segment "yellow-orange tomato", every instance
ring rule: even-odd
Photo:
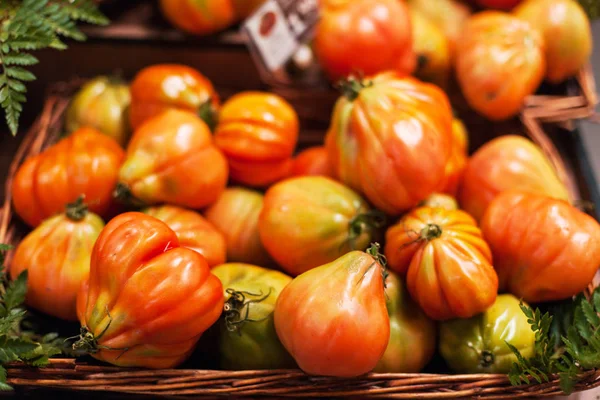
[[[498,11],[484,11],[473,16],[469,21],[457,46],[456,59],[456,72],[459,83],[467,101],[473,109],[491,120],[502,120],[515,116],[522,108],[525,98],[536,91],[544,76],[546,65],[544,53],[544,40],[538,31],[525,21],[506,13]]]
[[[387,258],[389,267],[407,277],[407,285],[412,297],[431,319],[444,320],[455,318],[468,318],[482,312],[494,303],[498,288],[498,278],[492,266],[492,253],[474,219],[463,211],[438,208],[420,207],[407,214],[395,225],[388,229],[386,236],[385,254]]]
[[[258,229],[258,219],[263,206],[263,195],[255,191],[239,187],[232,187],[226,189],[218,199],[205,212],[205,216],[224,236],[226,240],[227,258],[230,262],[240,262],[256,264],[266,266],[273,262],[261,242]]]
[[[191,353],[202,334],[219,319],[224,304],[222,283],[212,274],[204,258],[197,252],[180,246],[176,233],[160,220],[139,212],[128,212],[120,215],[111,220],[102,231],[92,252],[89,279],[82,285],[77,297],[77,314],[82,327],[81,339],[74,344],[74,348],[88,350],[94,358],[123,367],[171,368],[183,362]]]
[[[202,1],[184,0],[160,0],[160,4],[163,15],[175,26],[189,33],[200,35],[208,35],[223,30],[232,25],[236,22],[236,16],[233,3],[229,0],[206,0]]]
[[[350,80],[344,85],[344,94],[336,104],[330,127],[326,137],[328,155],[336,177],[349,186],[361,192],[379,209],[389,214],[396,215],[413,207],[440,188],[446,175],[446,167],[451,155],[452,139],[452,113],[447,96],[435,85],[423,83],[413,78],[400,77],[394,73],[384,73],[362,81]]]
[[[446,86],[450,77],[451,67],[451,57],[449,41],[442,30],[417,9],[413,8],[410,11],[412,31],[413,48],[417,58],[417,66],[414,75],[421,79],[435,84],[443,88]]]
[[[434,193],[418,205],[421,207],[422,206],[434,208],[441,208],[449,210],[455,210],[460,209],[457,200],[453,197],[447,194],[441,193]]]
[[[104,226],[102,219],[94,214],[87,212],[87,208],[80,201],[67,206],[67,211],[46,220],[26,236],[16,248],[9,270],[12,279],[16,279],[23,271],[27,271],[27,290],[26,301],[27,305],[50,315],[67,320],[77,320],[76,307],[76,298],[82,282],[88,278],[92,251],[96,240]]]
[[[37,155],[26,160],[18,170],[12,184],[12,194],[15,211],[28,225],[35,227],[45,219],[63,211],[68,204],[83,195],[91,211],[103,217],[108,217],[114,209],[112,193],[117,182],[118,172],[125,154],[117,142],[111,138],[91,128],[84,127],[79,129]]]
[[[516,16],[527,21],[542,33],[546,44],[545,54],[547,63],[546,76],[549,82],[558,83],[574,75],[588,62],[592,49],[592,34],[590,21],[579,3],[574,0],[526,0],[513,11]]]
[[[468,161],[468,155],[467,151],[468,141],[468,137],[466,129],[461,120],[454,119],[452,126],[452,131],[453,141],[450,159],[448,161],[446,168],[445,178],[440,187],[441,187],[440,191],[452,195],[450,196],[456,197],[462,177]]]
[[[215,143],[223,151],[229,162],[231,179],[237,182],[251,186],[266,186],[287,176],[291,170],[293,153],[298,139],[299,123],[297,114],[290,104],[278,95],[262,92],[243,92],[232,97],[223,105],[215,135]]]
[[[227,183],[228,171],[226,159],[217,147],[213,145],[211,133],[205,123],[191,112],[174,109],[169,109],[144,123],[134,134],[127,149],[126,159],[119,172],[120,187],[118,189],[124,197],[131,195],[139,202],[150,205],[164,202],[190,208],[201,208],[214,202],[224,190]]]
[[[393,0],[321,0],[320,5],[321,16],[315,32],[314,48],[320,64],[331,80],[337,80],[353,73],[361,73],[368,75],[390,70],[405,75],[411,74],[415,67],[416,61],[412,46],[411,20],[406,6],[403,1]]]
[[[514,190],[504,192],[497,196],[487,209],[482,222],[482,231],[493,252],[494,264],[499,276],[501,290],[505,290],[528,302],[541,302],[565,299],[582,292],[592,280],[600,266],[600,226],[596,220],[562,200],[553,199],[547,196]]]
[[[353,377],[367,373],[375,367],[385,352],[390,336],[390,321],[387,313],[381,266],[376,258],[362,251],[353,251],[329,263],[304,273],[296,278],[284,288],[278,297],[274,313],[276,331],[283,345],[294,358],[302,370],[309,374],[343,377]]]
[[[295,157],[291,175],[294,176],[323,176],[332,177],[333,175],[332,169],[328,157],[326,148],[323,146],[316,146],[314,147],[308,148],[302,151]]]
[[[189,248],[198,252],[204,257],[211,268],[218,265],[223,264],[226,260],[226,244],[224,236],[208,221],[197,212],[174,206],[168,205],[153,207],[146,208],[143,212],[164,222],[176,233],[181,246]]]
[[[131,84],[131,102],[129,113],[131,126],[135,130],[148,120],[169,108],[174,108],[191,111],[202,118],[210,128],[214,127],[216,117],[220,104],[218,95],[215,91],[211,82],[196,69],[184,65],[170,64],[157,64],[145,68],[138,72]]]
[[[511,189],[519,189],[561,199],[568,200],[569,196],[566,187],[558,178],[551,164],[546,158],[540,148],[527,139],[514,135],[505,135],[497,138],[485,144],[471,157],[463,176],[459,197],[459,202],[462,208],[479,221],[488,205],[500,192]]]
[[[469,145],[469,138],[467,129],[463,122],[459,118],[454,118],[452,128],[452,130],[454,141],[458,146],[464,153],[468,153]]]

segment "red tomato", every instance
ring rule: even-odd
[[[40,224],[43,220],[63,211],[66,205],[83,195],[91,211],[104,217],[110,216],[113,209],[112,193],[117,182],[118,172],[125,154],[117,142],[105,135],[93,129],[84,127],[79,129],[37,155],[26,160],[17,171],[12,184],[13,205],[17,214],[29,225],[34,227]]]
[[[485,144],[471,157],[463,176],[459,197],[459,201],[463,209],[472,215],[475,219],[480,220],[488,205],[500,192],[511,189],[520,189],[561,199],[568,200],[569,196],[565,185],[559,180],[552,166],[546,158],[539,147],[523,137],[512,135],[505,135],[497,138]]]
[[[203,332],[216,322],[221,314],[224,302],[222,285],[219,279],[210,273],[210,269],[204,258],[196,252],[180,246],[176,233],[160,220],[141,213],[129,212],[118,216],[109,222],[100,235],[92,252],[89,280],[83,284],[77,298],[77,313],[84,333],[74,347],[88,350],[94,358],[120,366],[155,368],[172,368],[184,361],[191,353]]]
[[[87,279],[92,251],[96,240],[104,226],[102,219],[95,214],[87,212],[87,207],[79,201],[67,206],[67,211],[46,220],[26,236],[16,248],[10,267],[10,276],[14,281],[24,270],[28,272],[26,304],[31,307],[58,318],[77,321],[76,306],[76,299],[78,291],[83,281]]]
[[[295,157],[291,175],[294,176],[323,176],[332,177],[333,175],[332,169],[328,157],[326,148],[323,146],[316,146],[314,147],[308,148],[302,151]]]
[[[330,127],[326,137],[326,146],[336,177],[349,186],[360,191],[379,209],[389,214],[396,215],[413,207],[440,188],[446,175],[446,167],[451,155],[452,137],[452,112],[446,95],[436,86],[423,83],[412,78],[402,78],[393,73],[384,73],[363,81],[349,80],[344,87],[345,96],[341,97],[336,104]]]
[[[228,180],[228,169],[226,160],[220,150],[213,145],[211,133],[205,123],[189,111],[170,109],[145,122],[135,133],[128,146],[126,159],[119,173],[120,186],[118,194],[126,199],[130,194],[134,199],[148,205],[160,203],[168,203],[190,208],[201,208],[214,202],[224,190]]]
[[[509,14],[497,11],[484,11],[473,16],[468,23],[457,46],[456,61],[456,70],[457,78],[466,99],[472,108],[491,120],[503,120],[515,116],[522,108],[525,98],[535,92],[543,79],[546,67],[546,61],[544,55],[544,41],[541,35],[528,23]]]
[[[234,96],[225,103],[221,111],[219,122],[215,134],[215,143],[223,151],[229,162],[231,179],[237,182],[251,186],[263,187],[288,176],[292,165],[292,156],[297,142],[299,127],[298,117],[291,105],[278,95],[260,92],[243,92]]]
[[[129,111],[131,127],[135,130],[146,121],[170,108],[175,108],[190,111],[197,114],[208,124],[210,128],[214,128],[217,113],[220,105],[219,97],[210,81],[198,71],[188,66],[173,64],[160,64],[147,67],[138,72],[131,84],[131,103]]]
[[[407,285],[412,297],[430,318],[438,320],[446,320],[454,318],[468,318],[484,311],[493,304],[496,298],[498,286],[498,278],[492,266],[492,256],[489,246],[484,240],[475,220],[462,210],[448,210],[440,208],[420,207],[407,214],[395,225],[388,229],[386,236],[385,254],[390,268],[407,276]]]
[[[189,33],[200,35],[208,35],[225,29],[232,25],[236,22],[236,18],[234,6],[231,0],[205,0],[200,2],[191,0],[160,0],[160,4],[163,15],[175,26]]]
[[[407,8],[403,1],[392,0],[321,0],[321,16],[315,32],[314,48],[320,64],[331,80],[337,80],[353,73],[360,73],[370,75],[389,70],[393,70],[404,75],[411,74],[416,66],[416,58],[412,48],[411,23]]]
[[[505,10],[509,10],[513,8],[519,4],[523,0],[475,0],[479,5],[483,7],[497,9]]]
[[[505,290],[528,302],[541,302],[565,299],[582,292],[592,280],[600,265],[600,225],[592,218],[562,200],[553,199],[548,196],[513,190],[504,192],[496,197],[487,209],[481,225],[485,237],[493,252],[494,264],[499,276],[501,290]]]
[[[353,251],[330,263],[311,270],[297,277],[283,289],[278,298],[274,313],[276,331],[283,345],[294,358],[302,370],[309,374],[343,377],[353,377],[367,373],[375,367],[385,352],[390,336],[390,321],[388,315],[384,290],[381,265],[369,254],[359,251]]]
[[[177,235],[181,246],[189,248],[198,252],[204,257],[211,268],[226,262],[226,246],[225,237],[208,221],[198,213],[193,211],[178,207],[169,205],[163,205],[165,206],[151,207],[142,211],[146,214],[152,216],[166,223]]]

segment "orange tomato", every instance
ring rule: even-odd
[[[494,258],[494,264],[499,276],[501,290],[505,290],[528,302],[541,302],[565,299],[582,292],[592,280],[600,265],[600,226],[596,220],[563,201],[542,195],[515,190],[504,192],[497,196],[487,209],[482,222],[482,231],[492,250]]]
[[[545,56],[547,61],[546,78],[553,83],[559,83],[576,74],[588,61],[592,51],[592,34],[590,22],[585,12],[579,3],[573,0],[526,0],[513,11],[516,16],[525,20],[541,32],[546,44]]]
[[[88,350],[94,358],[123,367],[170,368],[177,366],[190,355],[203,332],[216,322],[221,314],[224,302],[222,285],[219,279],[212,274],[204,258],[197,252],[180,246],[176,233],[160,220],[138,212],[130,212],[119,215],[109,222],[101,233],[92,252],[89,279],[82,286],[77,298],[77,312],[83,332],[79,341],[73,347]]]
[[[474,153],[467,165],[463,177],[458,200],[463,209],[473,216],[476,220],[480,220],[489,204],[500,192],[511,189],[520,189],[561,199],[568,200],[569,196],[566,187],[558,178],[552,166],[539,147],[527,139],[514,135],[505,135],[497,138],[487,143]]]
[[[132,196],[135,201],[148,205],[164,202],[190,208],[202,208],[214,202],[224,190],[228,180],[228,169],[226,160],[220,150],[213,145],[211,133],[205,123],[189,111],[170,109],[145,122],[134,134],[128,146],[126,159],[119,172],[119,182],[118,195],[126,198]]]
[[[16,248],[9,270],[10,276],[14,280],[24,271],[28,272],[26,304],[49,315],[68,320],[77,320],[76,307],[76,299],[78,291],[82,283],[88,276],[92,250],[96,240],[104,226],[102,219],[95,214],[87,212],[87,206],[79,201],[67,206],[66,212],[49,218],[27,235]]]
[[[449,210],[455,210],[459,209],[459,205],[455,198],[447,194],[441,193],[434,193],[418,205],[421,206],[436,208],[441,208]]]
[[[317,26],[314,41],[314,48],[320,64],[331,80],[337,80],[353,73],[360,73],[370,75],[389,70],[393,70],[404,75],[411,74],[415,68],[416,60],[412,47],[411,23],[407,8],[404,2],[396,0],[321,0],[320,6],[321,17]]]
[[[515,116],[522,108],[525,98],[536,91],[544,76],[546,65],[544,54],[544,41],[540,33],[528,23],[509,14],[497,11],[484,11],[473,16],[468,23],[457,46],[456,61],[456,72],[458,81],[468,102],[473,109],[491,120],[503,120]]]
[[[146,121],[159,114],[167,109],[174,108],[191,111],[201,117],[213,129],[220,104],[219,97],[210,81],[198,71],[188,66],[173,64],[159,64],[144,68],[136,75],[130,86],[131,96],[131,103],[129,111],[130,123],[134,131]]]
[[[239,187],[232,187],[226,189],[217,200],[205,212],[205,217],[225,236],[227,252],[227,259],[231,262],[242,262],[266,266],[273,262],[261,242],[258,229],[258,219],[263,206],[263,195],[255,191]]]
[[[117,142],[111,138],[91,128],[84,127],[79,129],[37,155],[26,160],[18,170],[12,184],[13,204],[16,212],[28,225],[35,227],[45,219],[63,211],[66,205],[83,195],[91,211],[104,217],[108,217],[113,210],[112,193],[117,181],[118,171],[125,155]]]
[[[332,169],[330,165],[327,153],[327,149],[323,146],[317,146],[308,148],[302,151],[295,157],[291,175],[294,176],[323,176],[332,177],[333,175]]]
[[[363,251],[353,251],[329,263],[304,273],[296,278],[283,289],[278,298],[274,313],[275,327],[282,344],[294,358],[302,370],[308,374],[343,377],[353,377],[367,373],[375,367],[385,352],[390,336],[390,322],[386,306],[382,268],[377,259]]]
[[[264,187],[289,175],[292,164],[292,156],[297,142],[299,127],[298,117],[291,105],[278,95],[260,92],[243,92],[232,97],[223,105],[215,135],[215,143],[221,149],[228,159],[231,179],[244,185]]]
[[[413,48],[417,58],[417,66],[414,75],[421,79],[435,84],[443,88],[447,86],[451,70],[451,61],[450,44],[448,39],[440,28],[424,14],[417,9],[412,8],[410,12],[412,28],[412,32]]]
[[[236,22],[236,16],[233,3],[229,0],[205,0],[200,2],[191,0],[160,0],[160,4],[161,10],[166,19],[178,28],[192,34],[201,35],[207,35],[215,33],[225,29],[232,25]]]
[[[438,320],[446,320],[454,318],[468,318],[484,311],[495,302],[498,288],[498,278],[492,266],[492,253],[474,219],[464,211],[425,207],[420,207],[407,214],[395,225],[388,229],[386,236],[385,254],[390,268],[407,277],[407,286],[412,298],[416,301],[430,318]]]
[[[198,213],[193,211],[178,207],[169,205],[164,206],[152,207],[146,208],[143,212],[164,222],[176,233],[181,246],[189,248],[198,252],[204,257],[211,268],[226,262],[226,244],[224,236],[208,221]]]
[[[393,73],[384,73],[363,81],[349,80],[344,87],[345,96],[341,97],[336,104],[330,127],[326,137],[328,155],[336,177],[349,186],[363,193],[379,209],[389,214],[398,214],[415,206],[440,187],[446,175],[446,167],[451,155],[452,137],[452,113],[447,97],[438,87],[409,78],[403,78]]]
[[[451,153],[451,156],[446,166],[446,171],[445,178],[441,186],[441,192],[450,194],[451,196],[456,197],[462,177],[468,161],[468,134],[464,125],[461,120],[454,118],[452,126],[452,133],[453,141]]]

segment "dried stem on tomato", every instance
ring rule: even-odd
[[[119,202],[123,204],[141,208],[149,206],[134,196],[129,188],[126,184],[119,182],[113,192],[113,197]]]
[[[248,322],[260,322],[266,320],[269,316],[257,320],[249,318],[250,306],[253,303],[260,303],[269,297],[273,291],[271,287],[265,296],[262,291],[257,294],[244,291],[237,291],[234,289],[230,288],[225,291],[230,295],[229,299],[225,302],[223,309],[225,317],[224,319],[227,329],[232,332],[238,331],[241,336],[241,327]],[[247,299],[246,297],[260,297],[255,299]]]
[[[86,216],[88,212],[88,206],[84,201],[85,195],[80,195],[74,202],[67,204],[65,213],[68,218],[74,221],[79,221],[83,220]]]

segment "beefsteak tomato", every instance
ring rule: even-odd
[[[462,208],[479,221],[482,217],[489,204],[500,192],[511,189],[519,189],[561,199],[568,200],[569,196],[567,189],[557,176],[552,166],[539,147],[527,139],[516,135],[505,135],[492,140],[481,147],[470,159],[464,173],[458,198]]]
[[[184,0],[160,0],[161,11],[166,19],[178,28],[192,34],[201,35],[207,35],[215,33],[225,29],[232,25],[236,22],[236,16],[234,6],[231,0],[206,0],[202,1]]]
[[[300,152],[294,159],[291,175],[294,176],[322,176],[333,177],[333,172],[328,158],[327,149],[323,146],[317,146],[308,148]]]
[[[442,208],[450,211],[459,209],[459,205],[455,198],[447,194],[443,193],[434,193],[418,205],[433,208]]]
[[[352,377],[362,375],[374,369],[386,350],[390,335],[390,321],[386,307],[384,288],[383,269],[376,256],[360,251],[352,251],[332,262],[310,270],[297,277],[283,289],[277,301],[274,314],[275,328],[282,343],[303,371],[309,374],[342,377]]]
[[[352,250],[364,250],[369,245],[378,226],[382,224],[381,219],[369,209],[368,205],[356,192],[329,178],[316,176],[287,179],[271,187],[266,193],[262,210],[259,219],[259,231],[262,242],[269,253],[284,270],[293,276],[298,275],[313,268],[332,261]]]
[[[224,302],[222,285],[218,278],[212,274],[204,258],[197,252],[180,246],[176,233],[160,220],[139,212],[128,212],[120,215],[111,220],[100,234],[92,252],[89,278],[82,286],[77,298],[77,312],[82,328],[81,339],[74,344],[74,348],[86,350],[96,359],[123,367],[172,368],[179,364],[189,356],[203,332],[216,322],[221,314]]]
[[[494,265],[498,273],[501,290],[507,291],[529,302],[541,302],[565,299],[575,295],[584,290],[591,281],[600,267],[600,226],[596,220],[562,200],[553,199],[544,195],[513,190],[501,193],[490,204],[482,220],[482,231],[492,250],[494,257]]]
[[[221,357],[221,366],[226,369],[239,370],[282,369],[295,367],[294,360],[282,345],[276,333],[274,322],[274,311],[276,302],[282,290],[291,282],[292,278],[278,271],[267,269],[257,266],[246,264],[229,263],[216,267],[212,271],[221,281],[223,285],[225,300],[223,316],[220,328],[219,345]]]
[[[260,92],[243,92],[232,97],[223,106],[215,135],[215,143],[221,149],[228,159],[231,179],[244,185],[263,187],[268,185],[289,175],[293,163],[292,156],[298,139],[299,125],[298,116],[290,104],[278,95]]]
[[[456,73],[458,81],[468,103],[476,111],[491,120],[504,120],[514,116],[521,110],[526,97],[534,93],[542,81],[546,67],[546,60],[544,54],[544,40],[540,33],[527,22],[509,14],[498,11],[484,11],[473,16],[469,21],[457,46],[456,59]]]
[[[116,191],[117,197],[129,199],[142,204],[150,205],[164,202],[190,208],[202,208],[214,202],[226,187],[228,176],[227,161],[221,152],[213,143],[210,131],[205,123],[191,112],[174,109],[169,109],[144,123],[135,133],[127,149],[126,159],[119,172],[119,185]]]
[[[84,127],[79,129],[37,155],[29,158],[18,169],[12,184],[12,194],[15,211],[28,225],[35,227],[47,218],[64,211],[66,205],[83,195],[91,211],[103,217],[108,217],[114,209],[112,193],[117,181],[119,169],[124,158],[124,152],[115,140],[91,128]]]
[[[451,70],[451,60],[450,45],[448,40],[443,31],[433,22],[417,9],[413,8],[410,12],[412,28],[412,32],[413,48],[416,55],[417,63],[416,69],[414,75],[421,79],[435,84],[443,88],[447,86]]]
[[[439,188],[445,178],[447,164],[451,156],[452,136],[452,113],[447,97],[438,87],[409,78],[403,78],[394,73],[384,73],[361,82],[352,79],[346,82],[343,87],[345,93],[336,104],[330,127],[326,137],[326,147],[336,177],[354,189],[360,191],[379,209],[389,214],[398,214],[415,206]]]
[[[474,219],[464,211],[425,207],[419,207],[407,214],[395,225],[388,229],[386,236],[385,254],[390,268],[407,277],[407,286],[412,297],[429,317],[436,320],[445,320],[453,318],[469,318],[483,311],[493,304],[496,298],[498,287],[498,278],[492,266],[492,253]]]
[[[466,129],[461,121],[455,118],[452,125],[452,133],[453,141],[451,149],[451,155],[446,166],[445,178],[442,182],[440,192],[447,193],[454,197],[456,197],[462,177],[467,165],[468,159],[467,147],[468,145],[468,138]]]
[[[144,213],[160,220],[167,224],[177,235],[180,245],[196,251],[204,257],[211,268],[226,262],[226,243],[224,235],[212,224],[197,212],[174,206],[168,205],[163,206],[150,207],[143,210]]]

